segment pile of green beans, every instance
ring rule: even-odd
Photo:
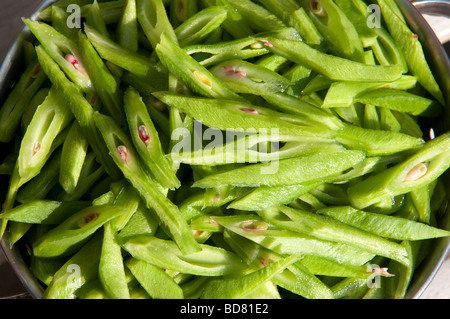
[[[372,27],[373,17],[367,1],[354,0],[58,0],[38,14],[36,21],[23,20],[36,39],[24,44],[25,69],[0,109],[0,141],[8,153],[2,160],[0,171],[9,181],[1,215],[1,233],[11,245],[27,247],[30,270],[44,286],[43,298],[151,298],[156,299],[191,298],[404,298],[416,268],[426,257],[436,238],[449,237],[450,232],[437,226],[446,212],[448,192],[442,176],[450,165],[450,133],[426,124],[436,122],[448,105],[427,63],[419,38],[411,32],[394,0],[376,0],[381,16],[378,26]],[[74,4],[80,9],[77,18],[67,7]],[[75,18],[81,19],[79,28],[68,25]]]

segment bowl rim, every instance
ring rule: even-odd
[[[445,96],[447,105],[450,105],[450,63],[449,58],[442,45],[428,23],[414,5],[408,0],[395,0],[404,15],[406,20],[412,31],[416,33],[421,40],[427,59],[433,72]],[[423,293],[429,285],[437,273],[450,251],[450,238],[441,238],[433,240],[433,248],[419,267],[415,270],[413,278],[405,296],[406,299],[418,299]],[[28,291],[32,298],[39,299],[43,296],[44,288],[34,275],[26,264],[19,249],[15,246],[11,248],[8,242],[8,231],[6,231],[4,237],[0,240],[0,245],[7,260],[17,275],[24,288]],[[0,67],[0,94],[5,85],[7,79],[16,59],[23,47],[23,41],[32,35],[29,29],[25,26],[8,51]],[[39,12],[57,0],[43,0],[36,10],[30,18],[35,21]],[[438,226],[450,231],[450,207],[448,207],[445,217]]]

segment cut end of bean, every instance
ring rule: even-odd
[[[416,181],[426,175],[428,167],[427,165],[423,163],[420,163],[410,170],[405,179],[405,182],[412,181]]]

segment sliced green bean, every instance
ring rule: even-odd
[[[29,27],[47,53],[59,66],[64,72],[83,92],[87,93],[92,91],[92,83],[83,66],[80,58],[81,54],[75,42],[57,31],[50,25],[28,19],[24,19],[24,23]]]
[[[323,108],[334,107],[346,107],[350,106],[356,101],[357,97],[366,93],[379,89],[394,89],[405,90],[410,89],[416,86],[417,80],[415,77],[408,75],[404,75],[400,78],[391,82],[353,82],[345,81],[335,82],[330,85],[329,89],[322,105]]]
[[[152,299],[184,299],[183,291],[177,283],[163,269],[145,261],[131,258],[125,263]]]
[[[271,31],[284,28],[285,24],[276,16],[263,7],[249,0],[223,0],[221,1],[227,3],[230,5],[241,14],[250,27],[256,31],[256,32]]]
[[[399,17],[394,12],[387,2],[383,0],[377,1],[386,24],[394,40],[403,52],[408,66],[411,73],[416,76],[419,83],[433,96],[442,104],[445,105],[443,94],[432,73],[425,58],[422,46],[418,38]]]
[[[81,129],[77,122],[74,122],[71,127],[62,148],[61,163],[60,167],[59,180],[60,185],[62,186],[66,193],[71,194],[74,192],[79,180],[83,165],[84,164],[88,149],[88,142],[81,130]]]
[[[360,103],[376,105],[376,106],[383,107],[417,116],[428,117],[438,117],[442,110],[441,105],[434,101],[427,98],[399,90],[391,89],[379,89],[358,95],[355,100]]]
[[[369,206],[385,198],[407,193],[424,186],[432,182],[437,178],[449,167],[450,163],[449,158],[450,154],[449,147],[450,135],[447,133],[427,142],[414,154],[402,162],[386,170],[375,175],[371,176],[349,188],[348,192],[350,201],[355,208],[361,209]]]
[[[229,60],[217,65],[210,69],[213,75],[217,77],[226,87],[236,93],[246,93],[258,95],[271,93],[272,92],[283,92],[291,85],[290,81],[277,73],[264,67],[240,60]]]
[[[328,287],[310,272],[307,268],[302,265],[302,259],[294,263],[273,278],[272,281],[281,287],[307,298],[315,299],[328,299],[332,298],[332,294]],[[274,253],[269,251],[249,240],[235,234],[229,231],[224,231],[224,238],[229,245],[236,251],[247,264],[252,265],[257,269],[268,265],[281,259],[281,257]]]
[[[99,265],[99,279],[106,294],[111,299],[129,299],[130,297],[128,286],[126,281],[123,258],[120,245],[117,242],[115,237],[116,233],[112,224],[109,222],[103,226],[103,239],[101,251],[101,255]]]
[[[117,166],[121,169],[125,176],[138,191],[148,207],[154,209],[162,223],[168,230],[170,234],[183,252],[184,253],[192,253],[200,249],[189,229],[188,225],[182,217],[178,209],[161,191],[146,171],[143,170],[136,152],[128,136],[124,134],[115,122],[107,116],[96,113],[95,120],[108,147],[111,155]]]
[[[417,138],[406,134],[388,131],[361,128],[356,126],[346,124],[342,130],[338,131],[336,138],[338,142],[351,149],[364,150],[370,156],[390,155],[407,150],[419,150],[424,144],[423,139]]]
[[[52,144],[57,135],[72,121],[73,116],[67,106],[63,96],[53,87],[44,102],[38,107],[26,131],[22,141],[18,159],[19,167],[19,173],[22,178],[26,179],[30,176],[36,176],[44,164],[46,158],[51,150]]]
[[[317,213],[332,217],[342,222],[366,231],[383,237],[401,241],[403,240],[414,241],[449,236],[450,232],[445,230],[430,226],[421,222],[409,220],[405,218],[390,216],[358,210],[350,207],[349,205],[344,207],[326,208],[318,210]]]
[[[232,278],[216,279],[208,282],[206,285],[200,298],[215,299],[233,299],[245,296],[255,290],[281,272],[299,258],[295,256],[290,256],[285,258],[264,267],[259,270],[250,273],[238,278]]]
[[[138,20],[146,36],[154,49],[160,43],[160,39],[163,33],[167,35],[173,41],[177,42],[177,38],[174,30],[171,24],[162,0],[137,0],[137,12]]]
[[[183,48],[187,53],[195,58],[200,55],[205,58],[197,59],[202,66],[208,67],[217,63],[236,58],[247,59],[264,55],[268,53],[268,50],[258,45],[255,39],[246,37],[238,40],[223,42],[216,44],[194,44]]]
[[[117,216],[126,212],[124,208],[117,206],[104,205],[102,206],[95,206],[86,208],[71,216],[63,222],[39,238],[32,244],[33,250],[33,254],[38,257],[43,257],[52,258],[70,255],[80,248],[86,240],[108,221]]]
[[[201,65],[192,57],[183,50],[171,39],[164,33],[161,36],[161,40],[155,50],[163,65],[174,75],[182,81],[197,93],[207,97],[226,98],[242,100],[238,95],[229,90],[204,67]]]
[[[72,193],[61,192],[58,198],[59,200],[66,201],[78,200],[84,196],[88,191],[105,173],[104,167],[98,164],[95,153],[90,151],[86,156],[82,167],[80,173],[79,180],[75,188]]]
[[[235,215],[233,216],[211,216],[212,220],[229,230],[255,242],[264,247],[278,254],[285,255],[293,254],[303,256],[312,256],[321,257],[344,265],[361,266],[373,258],[374,254],[362,250],[345,244],[320,240],[309,235],[302,234],[277,227],[263,221],[263,219],[257,215]]]
[[[200,11],[185,21],[174,30],[181,47],[194,44],[201,43],[205,39],[225,21],[227,17],[228,11],[225,7],[215,6]]]
[[[128,71],[139,78],[149,82],[151,86],[161,89],[167,89],[167,75],[166,71],[162,69],[154,62],[149,58],[141,54],[119,45],[88,26],[85,26],[85,33],[89,40],[98,52],[102,58]]]
[[[0,109],[0,141],[4,143],[12,141],[20,124],[21,118],[25,113],[34,95],[41,87],[47,76],[37,61],[29,65],[21,76],[19,80],[8,96],[2,107]]]
[[[364,62],[363,45],[356,28],[347,15],[335,2],[327,0],[314,1],[308,0],[302,0],[301,5],[314,23],[320,33],[321,33],[329,47],[330,51],[339,56],[355,61]]]
[[[44,70],[54,85],[61,93],[66,100],[69,107],[78,123],[83,130],[85,130],[85,135],[88,140],[89,144],[104,167],[108,174],[114,178],[118,178],[119,174],[111,159],[107,154],[106,147],[101,139],[97,130],[92,116],[94,111],[93,108],[80,91],[72,82],[68,81],[64,74],[58,66],[46,52],[41,47],[37,47],[38,58]]]
[[[155,178],[162,186],[171,189],[179,188],[180,183],[172,166],[165,156],[157,131],[149,114],[147,108],[138,92],[133,88],[128,88],[124,97],[124,106],[128,124],[133,142],[136,149],[142,158],[142,162],[146,165]]]
[[[98,274],[98,268],[100,257],[100,253],[102,241],[102,233],[97,233],[75,254],[55,273],[52,280],[48,286],[44,291],[42,298],[45,299],[75,299],[75,292],[86,283],[95,279]]]
[[[1,214],[0,213],[0,218],[18,222],[36,224],[58,224],[75,213],[89,206],[89,202],[85,201],[77,201],[65,202],[43,199],[37,199],[17,206],[10,210]]]
[[[398,244],[354,227],[350,227],[346,224],[342,223],[330,218],[323,218],[324,216],[309,212],[298,210],[285,206],[280,206],[264,210],[258,213],[268,222],[274,225],[290,230],[313,236],[325,240],[340,242],[371,252],[374,254],[387,257],[408,265],[407,252],[405,248]]]
[[[307,182],[317,182],[327,180],[332,176],[337,175],[350,168],[362,161],[365,157],[364,153],[360,151],[341,151],[343,152],[320,153],[282,160],[274,163],[252,164],[244,167],[206,177],[194,183],[193,186],[205,188],[210,187],[215,187],[223,185],[248,186],[255,187],[264,185],[271,186],[296,185]],[[270,165],[276,165],[276,168]]]
[[[333,80],[344,81],[365,81],[369,82],[386,81],[393,81],[399,78],[402,72],[400,65],[383,66],[379,65],[370,65],[323,53],[315,49],[300,41],[286,40],[270,37],[255,37],[260,41],[271,51],[285,57],[291,61],[300,64],[328,77]]]
[[[280,135],[303,136],[310,136],[333,137],[336,133],[328,128],[305,125],[303,117],[294,115],[287,116],[286,114],[244,102],[230,100],[206,98],[190,97],[163,92],[157,92],[153,94],[161,101],[186,113],[196,120],[211,128],[229,131],[239,131],[246,130],[257,133],[256,128],[263,128],[270,134],[274,134],[278,131]]]
[[[235,254],[220,248],[202,244],[200,251],[184,256],[177,246],[173,241],[159,239],[152,236],[144,235],[130,238],[120,245],[135,258],[142,260],[162,268],[184,273],[202,276],[220,276],[245,272],[246,266]]]
[[[122,99],[122,95],[117,82],[90,42],[84,34],[80,33],[79,36],[79,45],[82,53],[81,56],[85,68],[91,79],[94,88],[99,97],[106,112],[115,119],[118,123],[123,124],[125,123],[124,114],[121,103]]]

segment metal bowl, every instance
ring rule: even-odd
[[[446,104],[450,107],[450,63],[449,58],[439,40],[427,22],[413,4],[408,0],[396,0],[412,31],[418,35],[424,48],[427,60],[445,96]],[[416,299],[420,297],[435,276],[450,250],[450,238],[435,239],[427,257],[418,267],[415,272],[406,295],[406,299]],[[25,27],[10,49],[0,69],[0,103],[5,100],[11,88],[23,70],[23,42],[33,38],[29,29]],[[1,242],[1,246],[7,259],[23,285],[32,297],[38,299],[42,297],[43,287],[30,271],[27,262],[28,256],[25,248],[17,245],[10,249],[7,231]],[[415,3],[421,11],[434,12],[450,16],[450,2],[443,0],[426,0]],[[450,112],[447,108],[447,114],[440,119],[439,123],[433,123],[433,128],[440,133],[450,130]],[[450,230],[450,207],[448,207],[444,218],[439,221],[438,227]],[[45,0],[31,17],[34,20],[38,13],[56,0]],[[0,180],[0,195],[6,193],[9,180]],[[443,177],[450,191],[450,172]]]

